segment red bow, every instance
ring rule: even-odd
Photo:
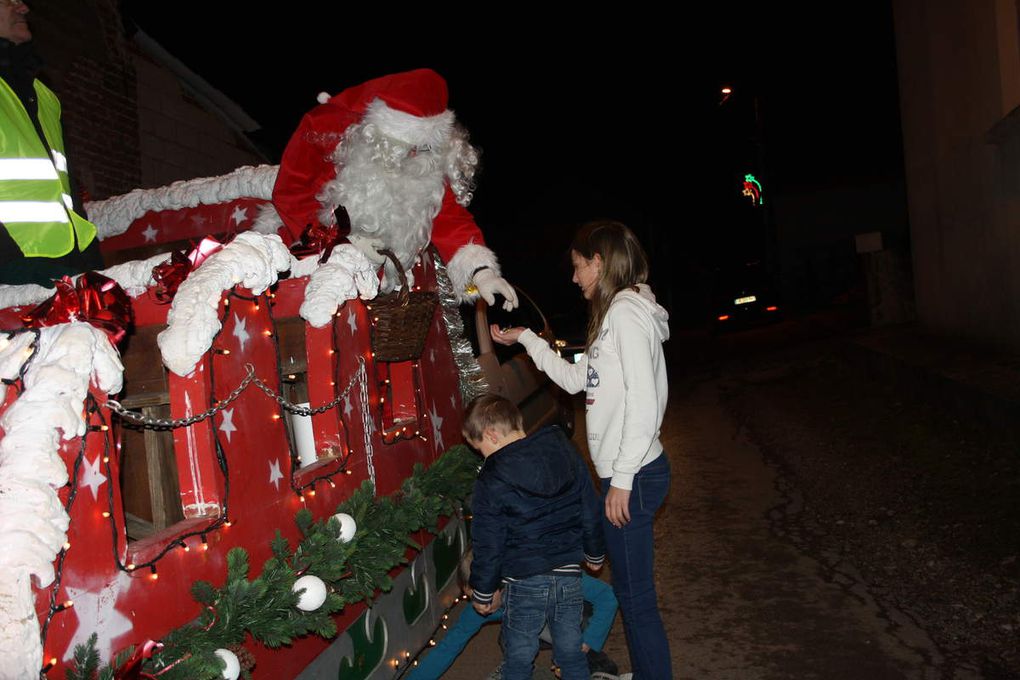
[[[149,639],[146,643],[136,649],[130,658],[118,669],[114,673],[114,680],[137,680],[141,678],[153,678],[154,676],[142,672],[143,663],[164,648],[163,644]]]
[[[152,275],[156,285],[152,294],[159,303],[168,304],[173,300],[179,286],[191,272],[199,266],[209,257],[223,248],[224,244],[211,237],[206,237],[186,255],[181,251],[174,251],[169,260],[157,265],[153,269]]]
[[[299,257],[321,252],[319,264],[325,263],[329,258],[334,247],[342,242],[350,232],[351,227],[349,215],[343,205],[339,205],[334,212],[335,222],[331,225],[308,225],[303,232],[300,243],[296,243],[291,246],[291,251],[294,255]]]
[[[106,332],[115,345],[123,339],[131,320],[131,306],[129,298],[120,286],[113,280],[95,272],[86,272],[80,276],[76,282],[66,275],[55,282],[56,292],[52,297],[40,304],[22,317],[22,321],[30,328],[40,328],[75,321],[87,322]]]

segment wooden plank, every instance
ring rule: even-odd
[[[166,326],[162,325],[138,326],[128,339],[121,351],[121,359],[124,366],[124,387],[121,401],[130,400],[141,395],[164,394],[166,398],[162,403],[169,403],[167,373],[160,360],[156,337]]]
[[[308,363],[306,354],[305,323],[301,317],[289,317],[275,319],[278,340],[280,357],[279,370],[282,376],[306,372]]]
[[[150,523],[154,522],[149,489],[149,471],[146,461],[145,444],[145,430],[123,427],[121,431],[120,476],[121,497],[125,512]]]
[[[172,436],[168,431],[145,430],[145,447],[153,525],[157,532],[183,519],[183,513]],[[158,418],[165,418],[169,416],[169,406],[144,407],[143,412],[147,417]]]

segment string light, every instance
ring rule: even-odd
[[[111,515],[109,511],[104,511],[103,510],[102,515],[104,518],[109,518]]]
[[[109,430],[109,426],[105,425],[94,425],[89,427],[89,430],[95,432],[105,432]]]
[[[216,348],[218,349],[214,349],[215,353],[226,356],[231,354],[231,351],[229,349],[221,348]]]
[[[63,548],[64,551],[68,551],[70,549],[71,545],[71,544],[69,541],[64,543]]]
[[[155,564],[151,564],[153,565],[150,565],[151,574],[150,575],[150,579],[154,581],[158,580],[158,576],[157,569]]]
[[[51,670],[56,666],[58,661],[56,657],[52,657],[46,665],[42,669],[42,673],[47,673]]]

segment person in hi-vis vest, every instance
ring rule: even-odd
[[[42,64],[31,45],[32,35],[26,20],[29,7],[19,0],[0,0],[0,225],[0,284],[36,283],[47,286],[62,275],[103,268],[95,226],[83,217],[75,206],[64,148],[60,117],[60,103],[55,94],[35,77]]]

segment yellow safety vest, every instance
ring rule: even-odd
[[[50,148],[44,146],[23,104],[7,83],[0,79],[0,220],[26,257],[60,257],[71,252],[75,246],[75,233],[80,250],[84,250],[96,236],[96,226],[74,212],[60,122],[60,104],[55,94],[39,81],[33,81],[38,103],[38,118]]]

